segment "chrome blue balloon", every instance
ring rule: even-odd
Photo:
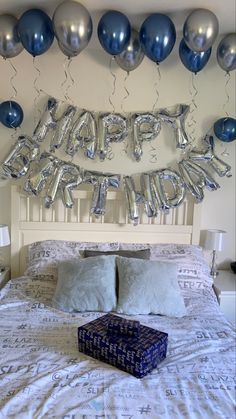
[[[131,28],[130,23],[128,19],[125,15],[118,11],[111,10],[105,13],[101,18],[98,24],[97,32],[99,40],[102,46],[107,53],[114,56],[120,54],[125,48],[128,44],[130,39],[131,33]]]
[[[40,9],[30,9],[24,13],[19,20],[17,28],[19,33],[20,39],[25,49],[34,57],[42,54],[46,52],[50,47],[52,43],[54,38],[54,34],[52,22],[48,15]]]
[[[6,101],[1,103],[0,108],[0,122],[4,125],[9,128],[16,128],[20,126],[23,120],[24,115],[21,107],[17,102],[13,101]]]
[[[208,50],[200,52],[196,52],[190,49],[185,42],[184,39],[182,39],[179,46],[179,55],[182,62],[185,67],[190,71],[196,74],[197,73],[203,69],[207,63],[211,55],[211,52],[212,48],[209,48]]]
[[[229,117],[223,117],[225,118],[221,118],[214,123],[214,132],[217,138],[222,141],[225,142],[231,142],[235,140],[236,140],[236,119]]]
[[[145,54],[149,58],[154,62],[159,63],[165,59],[171,52],[174,46],[176,39],[176,32],[174,24],[171,19],[167,16],[162,14],[157,13],[149,16],[143,23],[140,30],[140,41]]]

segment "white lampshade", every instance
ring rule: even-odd
[[[0,247],[8,246],[10,243],[10,239],[8,226],[3,224],[0,224]]]
[[[223,237],[226,232],[227,231],[221,230],[215,230],[211,229],[213,230],[207,230],[205,240],[204,247],[207,249],[221,251],[223,247]]]

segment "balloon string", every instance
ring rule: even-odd
[[[61,89],[64,90],[64,86],[67,85],[68,79],[68,71],[69,61],[67,57],[65,57],[63,64],[63,66],[65,78],[61,84]],[[64,101],[68,101],[69,98],[67,94],[67,87],[66,90],[64,92]]]
[[[155,147],[151,145],[149,152],[150,156],[149,161],[151,163],[156,163],[158,161],[157,152],[156,148]]]
[[[156,79],[154,86],[155,91],[156,95],[156,98],[152,108],[152,111],[153,113],[159,100],[159,95],[160,97],[159,91],[157,87],[161,80],[161,75],[160,68],[158,64],[156,64],[156,68],[158,77],[158,79]]]
[[[112,160],[114,157],[114,151],[113,153],[111,145],[108,145],[107,154],[107,158],[108,160]]]
[[[226,80],[225,85],[225,90],[226,100],[224,104],[223,105],[223,109],[227,117],[229,117],[229,113],[227,111],[227,109],[226,109],[229,102],[230,96],[229,97],[228,87],[229,87],[228,85],[230,81],[231,77],[229,72],[226,72],[225,75]]]
[[[38,80],[41,75],[41,73],[39,69],[36,65],[36,57],[34,57],[33,60],[33,65],[35,69],[37,72],[36,77],[35,77],[33,85],[36,92],[36,94],[34,100],[34,115],[35,115],[34,119],[35,125],[37,122],[37,117],[36,110],[40,119],[40,111],[38,106],[37,105],[38,99],[39,101],[40,93],[41,93],[40,90],[37,85]]]
[[[109,102],[112,107],[112,108],[113,113],[115,113],[115,108],[112,100],[112,96],[113,98],[115,93],[116,87],[116,76],[114,72],[112,70],[112,62],[114,59],[114,57],[111,57],[110,59],[109,66],[110,72],[113,78],[113,86],[111,94],[109,97]]]
[[[197,105],[195,100],[197,95],[198,95],[198,90],[195,85],[195,79],[196,75],[192,73],[191,74],[190,83],[189,92],[192,98],[191,100],[190,109],[189,116],[190,114],[190,121],[188,122],[188,126],[191,130],[189,134],[191,140],[191,144],[192,146],[195,140],[195,130],[197,121],[196,121],[195,117],[195,113],[197,109]]]
[[[10,81],[11,86],[14,92],[11,97],[10,100],[14,100],[12,99],[16,98],[17,94],[17,90],[14,85],[13,81],[17,75],[17,71],[15,67],[12,63],[11,60],[8,60],[10,65],[14,72],[15,73],[11,76]]]
[[[126,93],[123,98],[122,100],[121,107],[122,112],[124,112],[124,103],[130,95],[129,91],[126,86],[126,83],[130,73],[127,71],[126,75],[124,79],[124,84],[123,86]]]
[[[66,96],[68,100],[73,104],[74,104],[73,100],[71,98],[68,93],[70,89],[74,86],[75,82],[74,78],[72,77],[70,67],[72,62],[72,58],[69,58],[67,68],[67,76],[69,76],[70,82],[69,84],[68,82],[65,92],[65,98]]]

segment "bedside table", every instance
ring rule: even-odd
[[[4,287],[3,286],[7,283],[10,278],[10,268],[8,267],[6,267],[4,271],[0,272],[0,289]]]
[[[220,307],[226,318],[232,323],[236,326],[236,275],[232,271],[220,270],[218,275],[214,281],[214,285],[219,289],[220,293],[219,297],[220,303]]]

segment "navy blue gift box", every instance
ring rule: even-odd
[[[78,339],[79,351],[99,360],[110,364],[133,375],[138,378],[142,378],[158,365],[166,357],[168,338],[168,334],[148,327],[140,324],[139,333],[138,337],[119,335],[108,333],[108,325],[111,320],[121,319],[119,317],[111,314],[107,314],[78,328]]]

